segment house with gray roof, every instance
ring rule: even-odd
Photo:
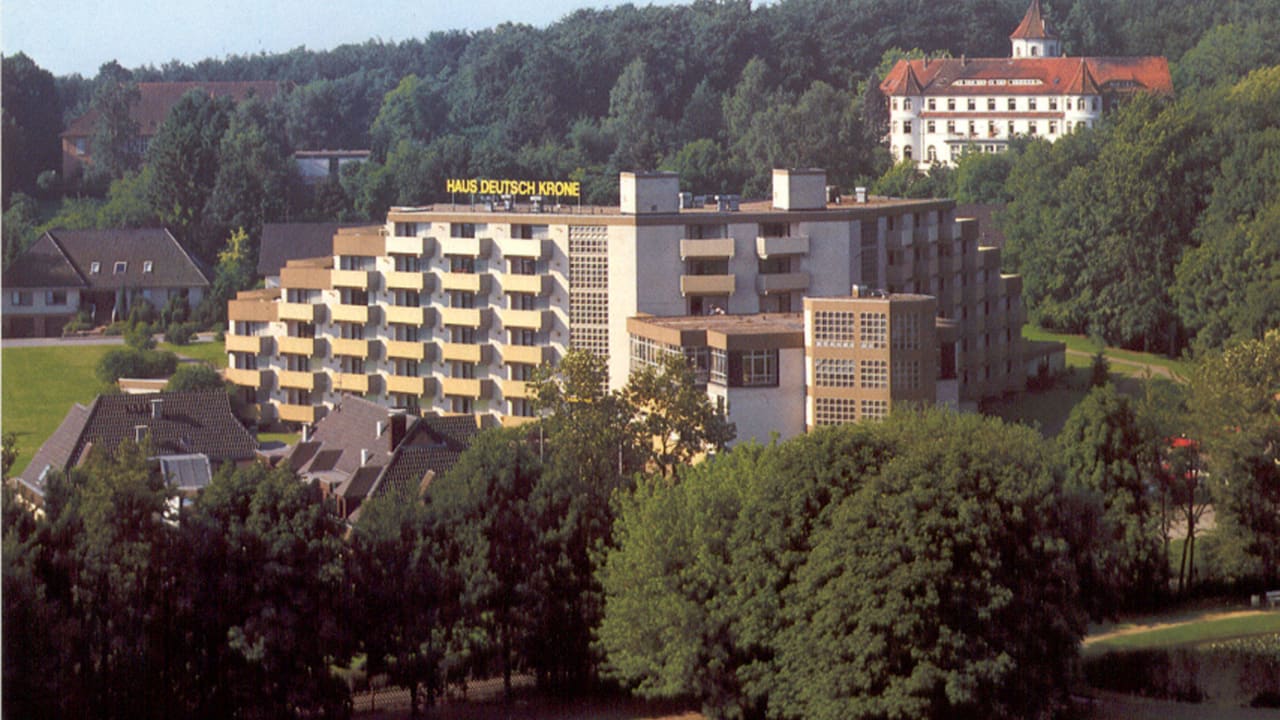
[[[360,224],[329,222],[294,222],[290,223],[267,223],[263,225],[256,275],[264,279],[267,288],[279,287],[280,271],[288,261],[332,256],[334,239],[339,229],[359,226]]]
[[[111,452],[126,440],[145,444],[149,456],[159,462],[158,469],[167,479],[173,479],[179,489],[198,489],[206,485],[216,468],[227,463],[244,464],[254,460],[258,442],[233,414],[228,394],[220,389],[147,395],[101,395],[88,405],[74,404],[57,429],[35,454],[31,462],[16,479],[20,493],[36,505],[42,504],[49,474],[56,471],[64,472],[81,465],[95,448]]]
[[[472,415],[443,416],[432,414],[414,417],[355,396],[344,396],[337,406],[314,426],[285,458],[302,479],[319,483],[322,497],[333,499],[337,514],[352,523],[358,518],[360,506],[366,499],[387,495],[406,501],[419,500],[432,479],[450,470],[481,427],[479,417]]]
[[[4,270],[3,329],[4,337],[45,337],[61,335],[62,327],[81,310],[89,312],[98,325],[124,316],[133,301],[141,297],[160,309],[174,296],[184,296],[194,308],[210,287],[208,272],[187,252],[167,229],[159,228],[99,230],[49,230]]]

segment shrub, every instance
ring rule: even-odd
[[[165,390],[171,392],[216,389],[222,389],[226,387],[220,374],[213,367],[200,363],[187,363],[178,367],[166,385]]]
[[[160,378],[173,374],[177,365],[177,356],[173,353],[142,349],[130,346],[109,351],[99,362],[96,372],[99,379],[104,383],[113,384],[123,377],[150,378]]]
[[[155,347],[155,341],[153,337],[153,328],[148,324],[144,322],[126,326],[125,333],[125,342],[129,347],[144,351],[150,350]]]
[[[126,324],[120,321],[116,321],[106,326],[103,333],[107,336],[118,336],[123,335],[126,329]]]
[[[192,340],[196,331],[196,327],[194,323],[172,323],[166,330],[166,340],[175,345],[188,345]]]
[[[92,320],[87,313],[82,311],[75,317],[64,325],[62,331],[62,335],[69,335],[88,330],[93,328]]]

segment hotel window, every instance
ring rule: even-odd
[[[976,111],[976,99],[970,97],[967,101],[967,109],[970,111]]]
[[[929,98],[927,101],[928,110],[932,111],[936,110],[936,98]]]
[[[889,405],[887,400],[864,400],[860,401],[861,409],[861,419],[880,419],[888,416]]]
[[[857,421],[857,400],[848,398],[826,398],[820,397],[815,399],[815,425],[832,425],[849,423]]]
[[[1035,111],[1037,108],[1037,102],[1036,98],[1028,98],[1027,103],[1027,107],[1029,111]]]
[[[996,98],[987,98],[987,111],[996,111]]]
[[[537,331],[527,328],[509,329],[509,344],[513,346],[530,347],[538,345]]]
[[[1015,122],[1011,120],[1007,123],[1008,136],[1013,137],[1016,133],[1015,126]]]
[[[892,110],[894,110],[895,111],[899,109],[899,102],[897,98],[893,98],[891,102]]]
[[[916,360],[908,361],[894,361],[892,369],[892,384],[895,390],[918,390],[921,386],[921,376],[920,361]]]
[[[1007,102],[1007,109],[1010,111],[1016,111],[1016,98],[1009,98]]]
[[[1038,131],[1037,130],[1037,125],[1035,121],[1028,121],[1028,133],[1031,135],[1036,135]]]
[[[341,374],[349,374],[360,375],[365,374],[364,358],[349,356],[339,356],[339,368]]]
[[[855,318],[853,313],[847,312],[821,311],[814,311],[812,317],[814,340],[815,345],[819,347],[855,347]]]
[[[916,313],[894,314],[892,321],[892,348],[897,349],[918,349],[920,345],[920,316]]]
[[[452,291],[448,293],[449,307],[453,308],[472,309],[476,307],[476,297],[475,293],[463,291]]]
[[[937,162],[937,157],[936,146],[930,145],[927,150],[927,158],[930,163]]]
[[[853,359],[821,358],[814,358],[814,382],[816,386],[823,387],[851,388],[857,386],[857,360]]]
[[[288,322],[286,330],[287,337],[306,338],[315,338],[315,327],[314,323],[306,322]]]
[[[476,226],[472,223],[451,223],[450,228],[450,236],[456,238],[472,238],[476,237]]]
[[[533,380],[535,375],[537,366],[526,363],[513,363],[509,365],[509,375],[511,380],[527,382]]]
[[[514,257],[509,259],[509,274],[516,275],[524,275],[526,276],[538,274],[537,269],[537,261],[531,258],[524,258]]]
[[[343,305],[366,306],[369,304],[369,294],[367,290],[351,288],[341,288],[339,295],[339,303]]]
[[[1073,104],[1072,99],[1068,97],[1065,102],[1065,109],[1069,111],[1073,109]]]
[[[473,403],[472,398],[460,396],[450,396],[450,411],[454,413],[463,414],[471,414],[473,411]]]
[[[888,387],[888,362],[883,360],[863,360],[860,366],[860,387],[864,389],[883,389]]]
[[[1056,135],[1058,128],[1056,121],[1049,121],[1048,126],[1048,133],[1051,135]]]
[[[911,121],[903,121],[903,132],[908,134],[912,132],[912,125]]]
[[[461,379],[474,379],[476,375],[476,365],[473,363],[458,361],[452,361],[450,364],[450,377]]]
[[[420,337],[419,332],[419,326],[410,324],[393,323],[388,326],[391,333],[391,340],[399,342],[418,342]]]
[[[947,134],[955,134],[956,131],[955,126],[955,120],[947,120]]]
[[[1058,102],[1057,98],[1049,98],[1048,102],[1048,106],[1049,110],[1054,111],[1058,110]]]
[[[936,133],[936,124],[934,120],[927,120],[926,131],[929,133]]]
[[[115,261],[113,269],[113,274],[123,274],[127,272],[127,261]]]
[[[859,315],[860,347],[864,349],[884,349],[887,344],[887,319],[884,313],[861,312]]]
[[[412,237],[418,235],[418,224],[415,222],[396,222],[394,228],[395,236],[400,237]]]
[[[534,417],[535,415],[532,404],[528,399],[522,398],[514,398],[509,401],[510,405],[509,415],[515,417]]]
[[[905,98],[903,101],[903,110],[912,110],[912,98]]]
[[[476,344],[477,340],[477,334],[475,328],[464,326],[450,326],[450,342],[457,344]]]
[[[421,262],[419,256],[415,255],[401,254],[391,254],[394,270],[397,272],[421,272]]]
[[[972,120],[968,121],[968,132],[970,136],[976,135],[976,122]]]
[[[449,255],[450,267],[450,272],[455,273],[474,274],[476,270],[475,258],[467,256],[461,256]]]
[[[339,322],[334,324],[338,332],[339,339],[360,340],[364,339],[364,325],[356,323]]]
[[[729,374],[730,386],[739,387],[776,387],[778,383],[778,350],[755,350],[729,353]]]
[[[954,98],[947,98],[947,111],[954,111],[956,108],[956,102]]]

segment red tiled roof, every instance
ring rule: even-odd
[[[274,81],[247,81],[243,82],[147,82],[137,83],[140,95],[138,103],[132,107],[132,119],[138,123],[140,135],[144,137],[154,136],[169,111],[185,93],[193,89],[201,89],[213,97],[229,97],[238,102],[243,101],[252,94],[268,101],[281,92],[281,83]],[[92,135],[99,113],[92,109],[71,123],[61,137],[87,137]]]
[[[1102,93],[1142,91],[1160,93],[1172,93],[1172,83],[1166,58],[1155,56],[1138,57],[1040,58],[923,59],[898,61],[880,86],[885,95],[959,95],[1004,96],[1076,94],[1071,85],[1084,73],[1086,80],[1091,78]],[[907,92],[913,80],[920,83],[922,90],[916,93]]]
[[[1057,37],[1049,27],[1043,18],[1039,0],[1032,0],[1031,4],[1021,22],[1009,38],[1014,39],[1027,39],[1034,40],[1053,39]]]
[[[1100,90],[1091,73],[1086,62],[1082,58],[1077,75],[1068,83],[1066,91],[1067,93],[1079,95],[1096,95],[1100,94]]]

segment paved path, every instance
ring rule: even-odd
[[[1144,633],[1197,623],[1238,617],[1242,617],[1273,613],[1273,610],[1242,610],[1223,612],[1206,612],[1172,619],[1163,622],[1145,623],[1137,624],[1090,635],[1084,639],[1083,645],[1088,646],[1094,643],[1117,637]]]

